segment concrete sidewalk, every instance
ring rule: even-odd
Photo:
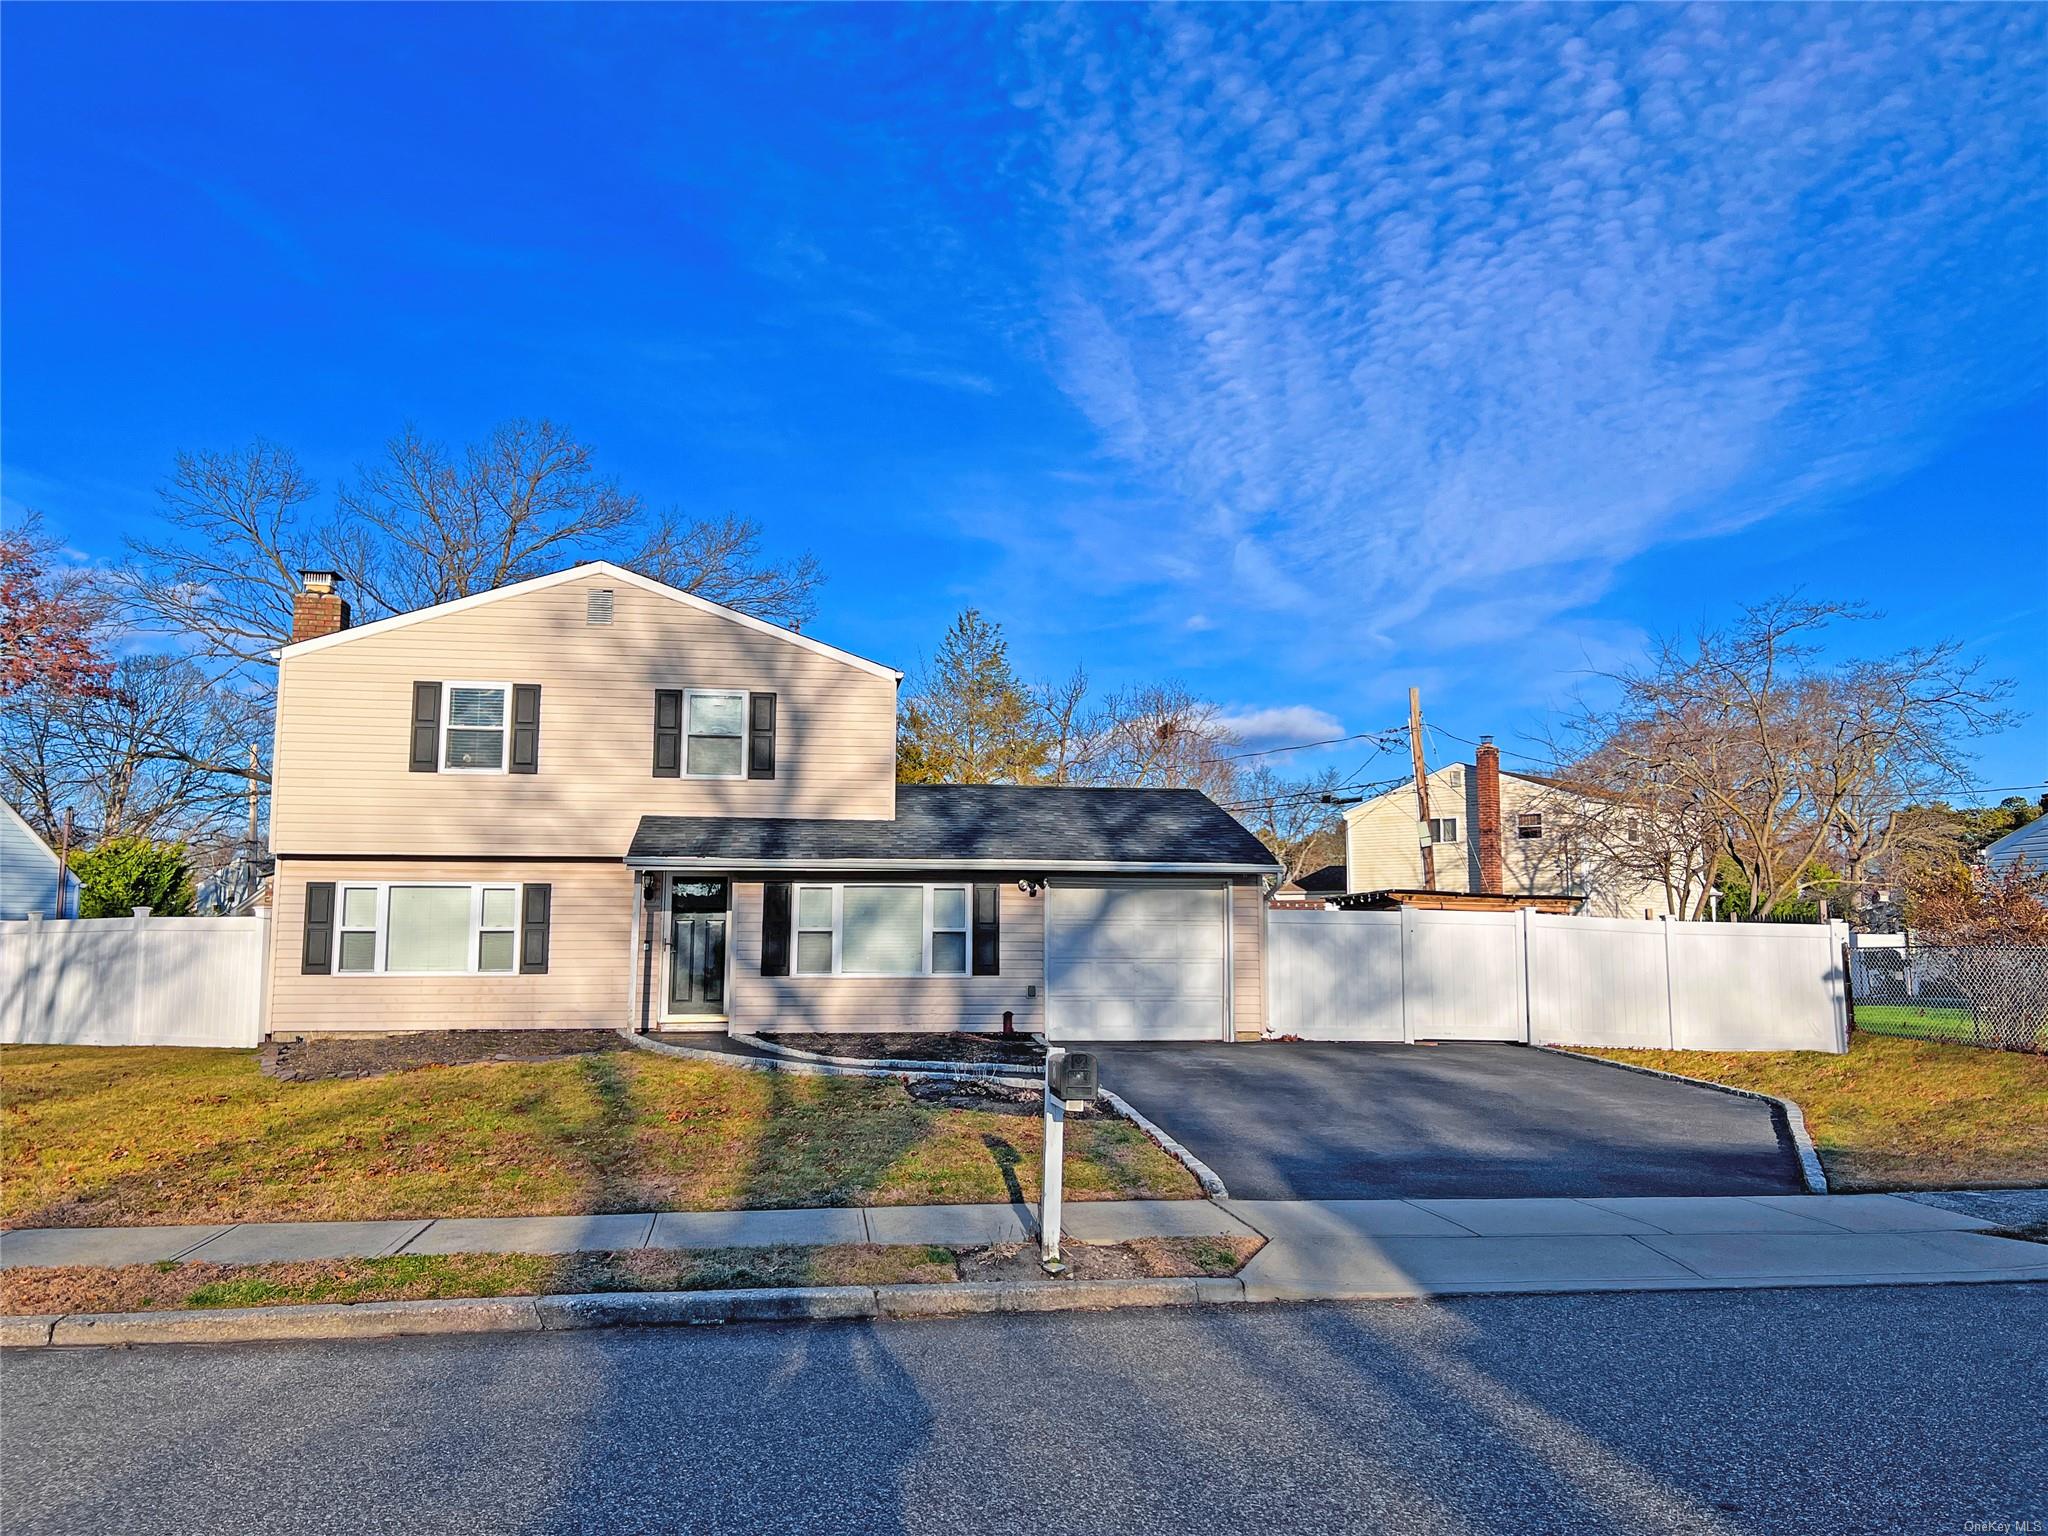
[[[2048,1245],[1984,1235],[1996,1220],[1895,1195],[1276,1201],[1069,1202],[1063,1230],[1076,1241],[1108,1241],[1153,1236],[1263,1236],[1269,1241],[1241,1274],[1245,1300],[1455,1294],[1469,1291],[1643,1289],[1759,1284],[2048,1279]],[[125,1264],[170,1261],[249,1263],[370,1257],[404,1253],[532,1253],[850,1244],[932,1244],[958,1247],[1030,1241],[1037,1233],[1030,1206],[967,1205],[319,1223],[27,1230],[0,1234],[0,1267]]]
[[[975,1246],[1031,1241],[1037,1234],[1037,1214],[1031,1206],[982,1204],[614,1214],[502,1218],[15,1230],[0,1234],[0,1268],[70,1265],[109,1266],[170,1261],[243,1264],[426,1254],[493,1253],[561,1254],[603,1251],[857,1244]],[[1208,1201],[1068,1201],[1062,1230],[1077,1241],[1107,1241],[1156,1236],[1253,1236],[1246,1224]]]

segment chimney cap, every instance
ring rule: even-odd
[[[304,589],[309,592],[320,593],[331,593],[340,579],[338,573],[330,569],[304,569],[299,572]]]

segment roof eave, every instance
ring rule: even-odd
[[[1053,860],[1017,855],[865,858],[812,855],[786,858],[628,854],[623,862],[633,869],[741,872],[792,870],[837,870],[903,872],[937,869],[1026,871],[1038,873],[1264,875],[1279,872],[1278,863],[1183,861]]]

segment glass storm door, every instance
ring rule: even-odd
[[[728,882],[722,879],[675,879],[671,883],[669,927],[669,988],[667,1012],[671,1015],[718,1013],[724,1009]]]

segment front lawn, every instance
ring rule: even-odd
[[[2041,1185],[2048,1182],[2048,1057],[1876,1035],[1858,1030],[1846,1056],[1799,1052],[1718,1053],[1682,1051],[1588,1050],[1590,1054],[1788,1098],[1800,1106],[1833,1189],[1840,1191]]]
[[[1,1047],[0,1226],[21,1227],[556,1214],[617,1211],[1036,1201],[1042,1141],[1036,1106],[948,1107],[914,1100],[899,1080],[794,1077],[623,1050],[564,1059],[429,1068],[367,1079],[278,1082],[258,1072],[255,1053],[184,1048]],[[1126,1121],[1090,1116],[1069,1121],[1066,1179],[1070,1198],[1197,1198],[1200,1190],[1185,1169]]]

